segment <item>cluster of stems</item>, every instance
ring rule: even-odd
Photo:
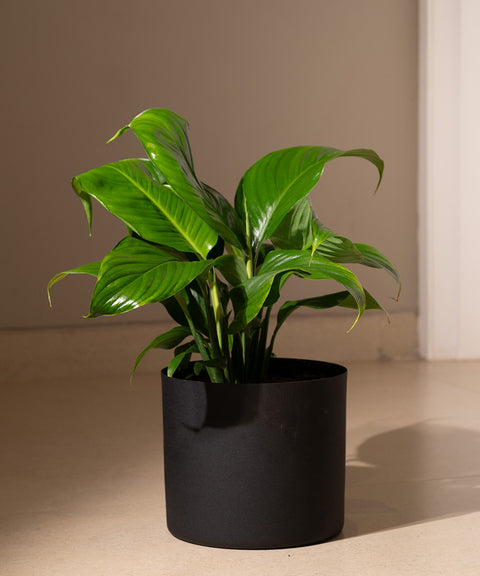
[[[232,313],[222,301],[219,292],[219,283],[215,269],[208,271],[208,282],[195,281],[194,287],[188,287],[179,293],[175,297],[185,316],[201,360],[197,363],[196,374],[205,369],[211,382],[226,383],[237,383],[262,381],[266,377],[272,353],[274,336],[267,346],[272,306],[264,306],[256,317],[242,330],[233,334],[229,333],[229,317]],[[195,297],[193,290],[201,297],[205,318],[206,333],[202,332],[192,316],[190,304]],[[246,264],[247,277],[251,278],[255,271],[254,258],[248,258]]]

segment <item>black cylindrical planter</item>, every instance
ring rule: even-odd
[[[274,359],[271,366],[272,382],[240,385],[216,384],[167,377],[165,369],[162,374],[163,392],[165,483],[168,528],[173,535],[188,542],[215,547],[253,549],[292,547],[317,543],[334,536],[342,529],[344,518],[346,384],[347,370],[336,364],[303,360]]]

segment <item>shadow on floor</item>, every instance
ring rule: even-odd
[[[120,383],[115,379],[75,381],[35,382],[5,388],[2,398],[2,419],[0,481],[0,534],[11,535],[26,525],[34,528],[41,518],[71,515],[101,506],[100,515],[112,510],[121,516],[121,508],[131,501],[124,496],[125,490],[134,500],[156,498],[151,506],[158,511],[159,520],[163,516],[161,390],[157,378],[139,377],[133,389],[127,382]],[[480,509],[480,432],[427,421],[371,437],[359,447],[355,460],[347,462],[346,489],[346,521],[341,539],[416,523],[469,513]]]
[[[386,432],[370,438],[359,447],[356,460],[347,462],[346,479],[346,523],[340,539],[451,516],[456,516],[480,510],[480,435],[478,431],[445,426],[432,422],[422,422],[414,425]]]

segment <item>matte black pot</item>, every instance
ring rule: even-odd
[[[166,370],[162,372],[164,424],[165,485],[168,529],[177,538],[197,544],[226,548],[258,549],[292,547],[316,543],[332,537],[342,530],[344,517],[346,388],[347,372],[344,367],[328,363],[303,360],[273,359],[271,372],[273,381],[268,383],[232,385],[207,383],[167,377]]]

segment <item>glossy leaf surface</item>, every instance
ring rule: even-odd
[[[348,291],[342,291],[321,296],[294,301],[288,301],[283,304],[277,315],[277,322],[271,339],[270,348],[271,353],[277,335],[284,322],[292,313],[300,308],[305,307],[320,310],[331,308],[337,306],[352,309],[358,308],[355,300]],[[365,310],[374,309],[382,310],[388,315],[384,309],[375,299],[372,295],[365,290]]]
[[[354,243],[324,226],[313,210],[309,194],[320,178],[328,161],[343,157],[357,157],[368,161],[378,170],[380,184],[384,163],[372,150],[358,149],[346,151],[320,146],[303,146],[278,150],[262,158],[246,171],[237,188],[234,207],[216,190],[200,180],[195,171],[186,120],[170,110],[157,108],[142,112],[112,138],[131,130],[143,145],[149,159],[131,159],[111,163],[73,178],[72,184],[84,207],[91,227],[92,197],[123,222],[129,234],[102,261],[60,273],[49,282],[48,291],[55,282],[69,274],[86,273],[97,277],[90,308],[90,317],[120,314],[149,303],[161,302],[178,326],[154,339],[138,356],[134,370],[147,351],[154,348],[176,349],[168,368],[169,375],[181,368],[186,377],[194,377],[199,370],[206,370],[211,382],[257,382],[266,377],[276,334],[290,314],[301,307],[323,309],[338,306],[357,310],[357,321],[365,309],[380,309],[378,302],[363,289],[355,274],[344,267],[345,263],[360,264],[385,270],[399,283],[398,273],[388,259],[372,246]],[[342,286],[342,291],[318,297],[291,301],[280,307],[274,331],[269,330],[269,324],[284,285],[292,275],[312,280],[334,280]],[[199,354],[202,359],[192,358],[192,354]]]
[[[188,136],[188,124],[184,118],[166,109],[150,109],[136,116],[128,126],[133,131],[144,147],[149,157],[165,178],[168,183],[189,206],[218,233],[231,244],[242,247],[242,227],[239,219],[233,208],[224,197],[211,187],[202,183],[196,175]]]
[[[341,157],[353,156],[363,158],[371,162],[377,167],[379,174],[379,184],[383,173],[383,162],[373,150],[359,149],[344,152],[333,148],[314,146],[304,146],[279,150],[266,155],[254,164],[244,175],[240,186],[237,192],[236,205],[240,210],[243,205],[243,216],[248,219],[252,243],[256,252],[262,242],[269,239],[292,207],[301,199],[306,196],[319,180],[328,161]]]
[[[331,234],[320,243],[316,249],[316,252],[334,262],[341,263],[363,263],[364,259],[362,254],[350,240],[342,236]]]
[[[210,226],[203,221],[192,208],[181,199],[174,191],[164,184],[160,184],[155,177],[155,169],[150,160],[131,159],[113,163],[94,169],[79,176],[74,181],[75,189],[96,199],[109,211],[124,222],[130,228],[145,240],[169,246],[181,251],[194,252],[205,258],[217,241],[217,235]]]
[[[203,272],[212,266],[212,261],[184,261],[162,248],[133,237],[126,237],[106,256],[102,262],[99,275],[92,299],[89,317],[120,314],[152,302],[159,302],[172,296],[181,290]]]
[[[362,254],[363,258],[362,264],[371,267],[386,270],[395,280],[399,287],[399,293],[397,297],[399,296],[401,287],[401,279],[396,269],[387,257],[377,249],[372,246],[365,244],[355,243],[356,249]]]
[[[330,236],[334,235],[333,232],[321,224],[316,215],[311,204],[310,196],[308,195],[296,203],[290,210],[276,229],[270,239],[277,248],[288,249],[310,249],[313,254],[319,245],[327,240]]]
[[[345,287],[355,300],[358,310],[357,321],[365,307],[365,296],[362,286],[354,274],[343,266],[330,261],[318,254],[311,256],[308,252],[291,250],[274,250],[268,254],[262,267],[257,275],[249,279],[232,293],[236,315],[235,320],[231,328],[232,332],[240,330],[258,314],[268,296],[275,278],[287,274],[292,274],[314,280],[328,279],[337,281]]]
[[[319,310],[331,308],[337,306],[352,309],[356,309],[358,304],[348,291],[342,291],[321,296],[294,301],[286,301],[281,307],[277,315],[277,330],[292,312],[302,307],[306,307]],[[365,290],[365,310],[374,309],[385,311],[372,295]]]
[[[311,247],[313,241],[312,226],[312,210],[309,198],[305,197],[296,203],[285,216],[270,238],[275,247],[282,249],[293,249],[302,250]]]

